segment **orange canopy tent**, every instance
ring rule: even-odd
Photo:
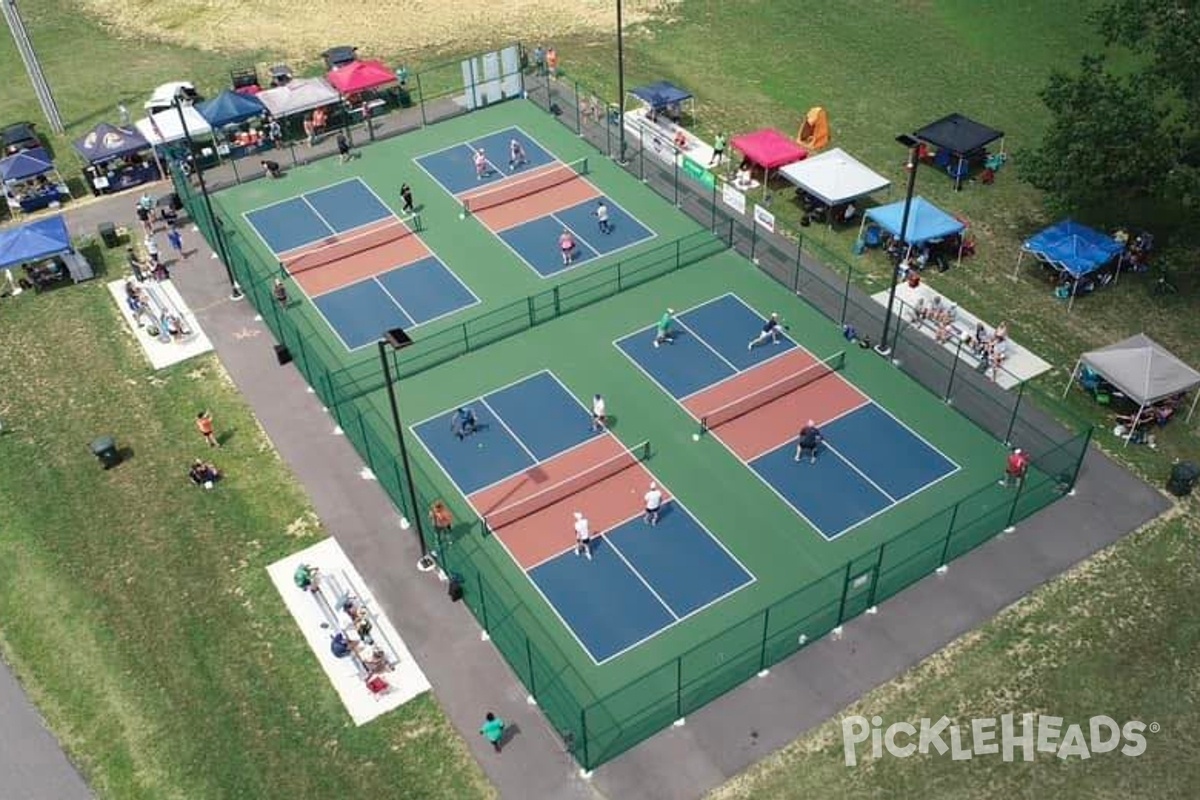
[[[799,130],[796,139],[798,143],[810,150],[818,150],[828,145],[830,141],[830,136],[827,111],[822,107],[811,107],[807,113],[806,117]]]

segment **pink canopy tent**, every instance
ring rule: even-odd
[[[743,154],[747,160],[763,169],[764,173],[764,194],[771,171],[806,158],[808,154],[807,150],[782,133],[774,129],[763,129],[752,133],[739,135],[731,140],[732,146]]]
[[[349,95],[398,83],[397,75],[381,62],[372,60],[355,61],[328,72],[327,80],[341,95]]]

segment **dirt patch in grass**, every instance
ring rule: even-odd
[[[148,37],[205,50],[224,51],[269,49],[287,57],[311,61],[328,47],[341,44],[357,45],[364,54],[419,54],[423,51],[499,44],[516,40],[551,43],[554,37],[572,34],[600,34],[615,27],[614,5],[608,0],[506,0],[502,4],[473,0],[308,0],[300,6],[290,0],[174,0],[166,4],[158,0],[77,0],[84,9],[123,37]],[[625,0],[623,7],[626,23],[633,24],[667,14],[679,0]]]

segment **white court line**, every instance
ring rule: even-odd
[[[668,612],[677,623],[679,620],[679,616],[674,610],[658,593],[644,577],[628,560],[616,545],[612,541],[605,542],[628,568],[633,574],[651,593],[655,598]]]
[[[415,319],[407,310],[399,300],[378,279],[378,275],[375,275],[370,278],[376,284],[407,319],[409,324],[407,327],[415,327]]]
[[[844,455],[831,444],[823,441],[822,444],[832,452],[848,466],[858,474],[872,486],[889,500],[891,505],[895,505],[897,501],[893,496],[856,466],[849,458]]]
[[[552,219],[565,230],[570,230],[578,242],[583,244],[592,255],[592,259],[599,258],[600,254],[598,250],[591,245],[578,231],[560,219],[556,213],[552,213],[545,215]],[[564,265],[570,269],[578,262],[582,265],[583,261],[572,258],[570,264]]]
[[[518,445],[533,461],[535,466],[541,462],[525,444],[521,438],[511,429],[500,414],[487,402],[486,397],[481,397],[479,402],[486,407],[496,420],[509,434],[514,439]]]
[[[714,347],[708,343],[706,339],[698,334],[689,326],[681,320],[676,317],[675,321],[682,328],[688,331],[693,339],[694,339],[707,349],[734,371],[734,376],[742,372],[739,368],[726,358]]]
[[[868,397],[864,395],[862,401],[859,405],[844,410],[829,418],[818,421],[818,427],[822,427],[831,424],[844,417],[861,409],[873,404],[873,401]],[[748,464],[777,449],[780,445],[770,445],[766,450],[760,452],[743,460],[744,463]],[[789,440],[785,440],[784,445],[789,441],[794,437],[789,437]]]

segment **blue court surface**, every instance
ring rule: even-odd
[[[494,533],[589,656],[598,664],[618,656],[642,642],[755,581],[753,577],[675,497],[664,504],[658,525],[649,526],[638,513],[607,530],[594,530],[592,561],[574,554],[573,548],[551,545],[546,557],[524,559],[505,542],[505,527]],[[413,433],[467,498],[519,474],[536,476],[540,465],[609,432],[592,432],[589,410],[550,371],[540,372],[476,398],[466,398],[454,407],[412,426]],[[481,429],[461,441],[451,432],[451,418],[459,404],[473,407]],[[654,477],[640,464],[648,482]]]
[[[727,294],[674,315],[673,342],[654,349],[655,328],[653,324],[617,340],[614,344],[665,391],[677,400],[683,400],[719,382],[795,349],[796,342],[784,331],[778,344],[767,343],[748,351],[747,345],[759,332],[766,319],[734,294]]]
[[[795,440],[788,440],[771,450],[745,462],[776,494],[825,538],[832,540],[957,471],[959,466],[872,400],[842,413],[834,419],[817,421],[825,439],[816,462],[795,462]],[[765,343],[747,351],[747,343],[759,333],[767,314],[756,311],[734,294],[726,294],[675,315],[674,341],[654,349],[655,327],[651,325],[619,339],[614,343],[644,374],[681,404],[715,385],[799,348],[785,332],[778,344]],[[825,380],[846,381],[839,374]]]
[[[511,175],[555,163],[557,159],[521,129],[514,126],[466,141],[457,143],[441,150],[423,155],[414,159],[431,177],[453,196],[497,182]],[[525,151],[527,163],[509,168],[509,144],[514,139],[519,140]],[[483,148],[488,160],[488,170],[482,178],[477,177],[474,161],[475,150]]]
[[[527,571],[530,578],[596,664],[603,663],[622,654],[686,618],[714,604],[754,581],[753,576],[677,501],[664,502],[658,524],[650,527],[640,517],[627,521],[594,540],[590,562],[570,550]]]
[[[300,275],[294,284],[306,293],[344,346],[351,351],[377,342],[384,331],[396,328],[412,329],[480,303],[471,290],[435,255],[430,254],[415,261],[396,265],[384,272],[310,296]],[[367,185],[357,177],[246,213],[244,217],[278,259],[309,247],[335,242],[365,226],[396,219],[394,214]],[[320,269],[337,271],[336,262]]]
[[[317,244],[337,234],[344,234],[367,225],[392,218],[393,213],[370,188],[355,177],[287,200],[245,213],[246,220],[276,256],[302,247]]]
[[[480,303],[479,299],[436,256],[429,256],[418,261],[311,298],[330,326],[350,351],[372,344],[381,338],[382,332],[398,327],[409,330]]]
[[[819,449],[816,461],[795,461],[796,442],[791,441],[749,462],[750,468],[799,514],[827,539],[834,539],[957,471],[959,466],[872,401],[820,427],[825,440]]]
[[[606,201],[611,227],[606,233],[600,230],[595,216],[596,200],[589,200],[521,224],[495,232],[507,245],[541,277],[550,277],[581,265],[598,257],[608,255],[653,238],[657,235],[613,201]],[[564,230],[570,230],[576,242],[575,256],[571,264],[564,264],[557,239]]]

